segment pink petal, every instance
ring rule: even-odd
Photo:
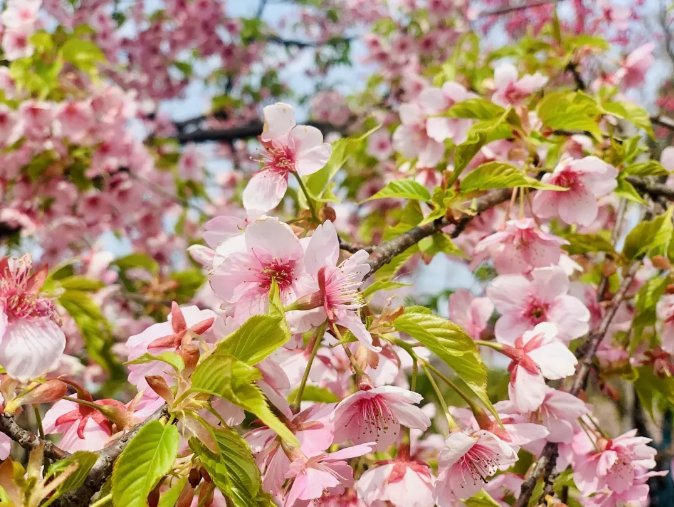
[[[332,222],[329,220],[319,226],[311,237],[304,256],[305,269],[311,276],[316,277],[319,270],[325,266],[336,266],[339,256],[339,242],[337,237],[337,233]]]
[[[57,324],[47,318],[39,318],[37,319],[23,319],[13,322],[8,325],[0,343],[0,361],[9,375],[20,380],[26,380],[40,376],[50,370],[59,360],[65,348],[66,342],[64,333]]]
[[[263,110],[265,128],[263,134],[260,136],[263,141],[269,141],[273,139],[278,139],[286,135],[296,124],[295,119],[295,111],[293,107],[284,103],[277,103],[273,105],[266,106]]]
[[[244,208],[247,210],[253,210],[268,211],[273,209],[280,203],[284,196],[288,185],[288,178],[287,174],[279,173],[268,170],[264,170],[255,174],[248,183],[242,194]]]

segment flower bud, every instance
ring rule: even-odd
[[[320,291],[318,291],[311,294],[302,297],[284,308],[284,311],[311,310],[320,307],[324,305],[324,298]]]
[[[329,220],[334,223],[336,219],[336,213],[334,209],[328,206],[325,206],[319,210],[319,219],[323,222]]]

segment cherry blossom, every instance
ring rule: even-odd
[[[339,257],[339,240],[333,224],[328,220],[318,227],[312,236],[306,248],[304,259],[306,273],[311,276],[317,291],[305,297],[307,307],[317,306],[317,311],[307,312],[297,325],[306,328],[306,322],[320,323],[326,319],[331,323],[343,326],[351,331],[362,344],[373,350],[380,350],[372,344],[372,338],[359,317],[357,309],[363,305],[362,295],[358,292],[364,278],[371,269],[365,262],[369,256],[366,251],[360,250],[339,265],[337,264]],[[301,299],[296,305],[301,307],[303,302]]]
[[[607,487],[613,492],[620,494],[629,491],[635,483],[638,473],[655,467],[655,460],[656,450],[647,445],[652,439],[637,436],[637,430],[631,430],[618,437],[609,440],[598,438],[596,444],[597,448],[580,457],[574,466],[574,481],[582,493],[588,495],[592,492],[600,491]]]
[[[365,390],[361,390],[346,398],[336,406],[334,415],[335,435],[335,442],[343,442],[349,439],[358,444],[369,442],[376,442],[376,450],[383,451],[398,439],[401,425],[416,429],[425,430],[430,424],[430,419],[420,408],[413,406],[423,399],[421,395],[404,389],[392,386],[384,386]]]
[[[525,273],[534,268],[553,266],[559,263],[561,253],[560,246],[569,242],[545,232],[539,228],[532,218],[525,218],[517,220],[509,220],[505,225],[504,229],[485,238],[478,243],[475,248],[475,253],[488,252],[499,274],[514,274]]]
[[[393,132],[393,147],[406,158],[413,159],[418,159],[418,164],[423,167],[434,167],[441,161],[444,155],[444,145],[430,137],[426,130],[426,122],[424,113],[421,106],[416,103],[409,103],[400,105],[400,116],[402,124]]]
[[[488,322],[494,310],[494,305],[489,298],[474,298],[467,290],[459,289],[449,296],[449,309],[450,315],[453,321],[461,326],[472,338],[478,340],[483,332],[488,326]]]
[[[323,453],[317,456],[308,458],[301,456],[293,460],[286,474],[286,478],[291,479],[285,496],[284,507],[293,507],[298,500],[313,500],[321,497],[325,491],[338,491],[343,487],[353,486],[353,470],[344,460],[362,455],[371,452],[372,448],[370,444],[362,444],[340,450],[330,454]]]
[[[422,462],[414,461],[398,457],[394,460],[381,463],[377,467],[367,470],[358,480],[356,488],[360,499],[368,506],[375,505],[379,502],[387,502],[396,507],[432,507],[436,504],[433,497],[434,489],[434,478],[428,465]]]
[[[482,489],[484,482],[500,470],[505,469],[517,461],[517,455],[511,447],[494,434],[484,430],[472,432],[455,432],[450,434],[445,441],[446,447],[441,450],[438,459],[438,476],[436,481],[435,500],[439,507],[453,507],[458,504],[460,500],[469,498]]]
[[[550,322],[558,325],[557,338],[565,343],[585,335],[589,329],[590,313],[579,299],[568,295],[569,285],[568,277],[561,268],[556,267],[534,269],[531,273],[531,278],[520,275],[502,275],[496,278],[487,290],[487,294],[494,304],[501,316],[496,323],[495,334],[498,340],[512,345],[525,331],[533,329],[539,323]]]
[[[456,145],[465,142],[467,132],[473,122],[467,119],[438,116],[455,104],[477,96],[469,92],[460,84],[453,82],[446,82],[441,88],[429,87],[423,90],[417,99],[427,115],[431,115],[426,122],[426,129],[429,137],[438,142],[442,142],[450,138]]]
[[[674,295],[664,295],[658,302],[656,306],[657,319],[657,328],[663,350],[670,353],[674,353]]]
[[[552,380],[564,378],[574,373],[577,360],[564,344],[557,339],[558,327],[554,324],[544,322],[538,325],[515,340],[514,347],[505,344],[503,353],[512,359],[508,369],[510,376],[508,391],[510,400],[518,411],[523,413],[537,410],[545,400],[546,394],[545,378]]]
[[[618,173],[616,169],[596,157],[584,157],[580,160],[564,159],[556,166],[554,171],[543,176],[542,182],[567,188],[567,191],[542,190],[536,193],[533,200],[533,212],[541,218],[550,218],[557,215],[565,222],[570,224],[589,225],[594,221],[597,216],[599,208],[596,198],[611,192],[617,185],[616,177]]]
[[[300,242],[289,226],[274,218],[265,217],[257,220],[246,227],[244,234],[246,248],[245,252],[231,254],[227,258],[227,262],[220,264],[210,277],[211,286],[216,295],[231,304],[236,304],[234,312],[238,315],[247,316],[265,312],[271,283],[275,281],[279,289],[281,298],[284,304],[289,304],[305,293],[309,282],[304,271],[304,252]]]
[[[496,87],[496,91],[492,97],[492,101],[504,107],[511,105],[518,105],[533,93],[541,89],[548,82],[548,78],[537,72],[533,75],[526,75],[518,80],[518,71],[511,63],[502,63],[495,69],[494,76],[494,80]]]
[[[267,211],[277,207],[287,190],[289,173],[296,173],[302,176],[310,175],[324,167],[331,155],[331,146],[323,142],[323,135],[316,127],[296,125],[294,107],[283,103],[278,103],[264,108],[265,129],[260,139],[264,149],[261,161],[263,169],[251,178],[243,194],[243,204],[246,209]]]
[[[51,369],[58,361],[65,348],[65,336],[58,323],[59,317],[52,301],[43,296],[40,292],[47,275],[46,266],[30,276],[32,262],[31,255],[27,254],[18,259],[7,257],[0,260],[0,362],[8,374],[18,379],[25,380],[37,377]]]
[[[635,88],[643,84],[647,72],[655,60],[652,54],[656,44],[651,43],[647,43],[632,51],[622,63],[621,67],[616,73],[616,77],[620,82],[622,88]]]

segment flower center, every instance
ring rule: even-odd
[[[541,302],[533,298],[529,303],[525,315],[532,324],[537,324],[546,320],[548,308],[548,304]]]
[[[383,398],[379,396],[374,396],[373,398],[363,399],[358,402],[352,418],[346,424],[350,425],[353,418],[358,418],[357,422],[361,427],[361,434],[367,434],[367,438],[379,439],[380,435],[388,430],[390,425],[396,423],[397,419]]]
[[[270,288],[272,281],[276,281],[280,291],[283,291],[290,287],[295,279],[294,261],[284,261],[278,258],[274,258],[263,263],[263,268],[260,272],[257,278],[258,286],[266,291]]]
[[[264,165],[263,169],[265,169],[284,174],[290,172],[296,172],[295,162],[295,151],[293,146],[281,144],[277,142],[273,142],[265,146],[266,151],[261,161]]]
[[[462,471],[464,485],[471,479],[474,486],[480,482],[487,483],[486,478],[495,474],[498,470],[499,463],[498,456],[494,451],[483,445],[477,443],[459,460],[459,464]]]
[[[577,173],[568,169],[564,169],[553,179],[552,183],[559,186],[571,189],[575,188],[579,182]]]

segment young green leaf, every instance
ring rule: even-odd
[[[142,427],[138,433],[129,443],[115,463],[112,479],[112,492],[114,505],[120,507],[144,507],[147,503],[147,498],[160,479],[170,471],[177,454],[179,442],[178,428],[173,425],[164,425],[156,419]]]
[[[180,496],[188,480],[187,476],[183,478],[178,480],[173,483],[168,490],[164,492],[161,496],[157,507],[175,507],[176,503]]]
[[[408,310],[394,321],[394,325],[397,330],[408,334],[421,343],[439,358],[449,365],[471,390],[483,403],[494,416],[498,418],[496,411],[491,403],[487,394],[487,370],[473,339],[463,331],[461,327],[436,315]]]
[[[497,188],[505,188],[524,187],[548,190],[565,191],[569,189],[553,185],[547,184],[529,176],[523,171],[509,164],[500,162],[489,162],[478,167],[466,175],[460,183],[460,188],[462,193],[467,193]]]
[[[633,259],[642,255],[653,249],[660,247],[665,247],[671,242],[674,231],[674,225],[672,221],[672,212],[674,208],[670,207],[665,214],[657,217],[650,221],[645,221],[638,224],[627,234],[623,250],[624,255],[629,259]]]
[[[373,196],[362,202],[366,202],[372,200],[388,198],[403,198],[427,202],[431,200],[431,195],[427,188],[421,184],[413,180],[407,179],[398,179],[390,182]]]
[[[189,443],[191,449],[199,458],[213,481],[225,498],[230,499],[235,507],[259,507],[260,503],[264,498],[261,488],[261,480],[260,473],[247,442],[233,430],[224,428],[216,428],[213,433],[221,456],[216,455],[195,438],[190,438]]]
[[[98,458],[98,454],[93,452],[85,451],[77,451],[67,458],[62,460],[57,461],[50,466],[48,471],[48,475],[54,474],[55,476],[73,464],[78,465],[74,472],[61,484],[57,487],[57,494],[60,495],[77,488],[81,486],[87,477],[89,472]]]
[[[149,353],[145,353],[133,360],[125,362],[124,365],[139,364],[144,364],[155,361],[160,361],[169,365],[177,372],[181,372],[185,367],[184,361],[180,355],[174,352],[167,351],[158,355],[154,355]]]

